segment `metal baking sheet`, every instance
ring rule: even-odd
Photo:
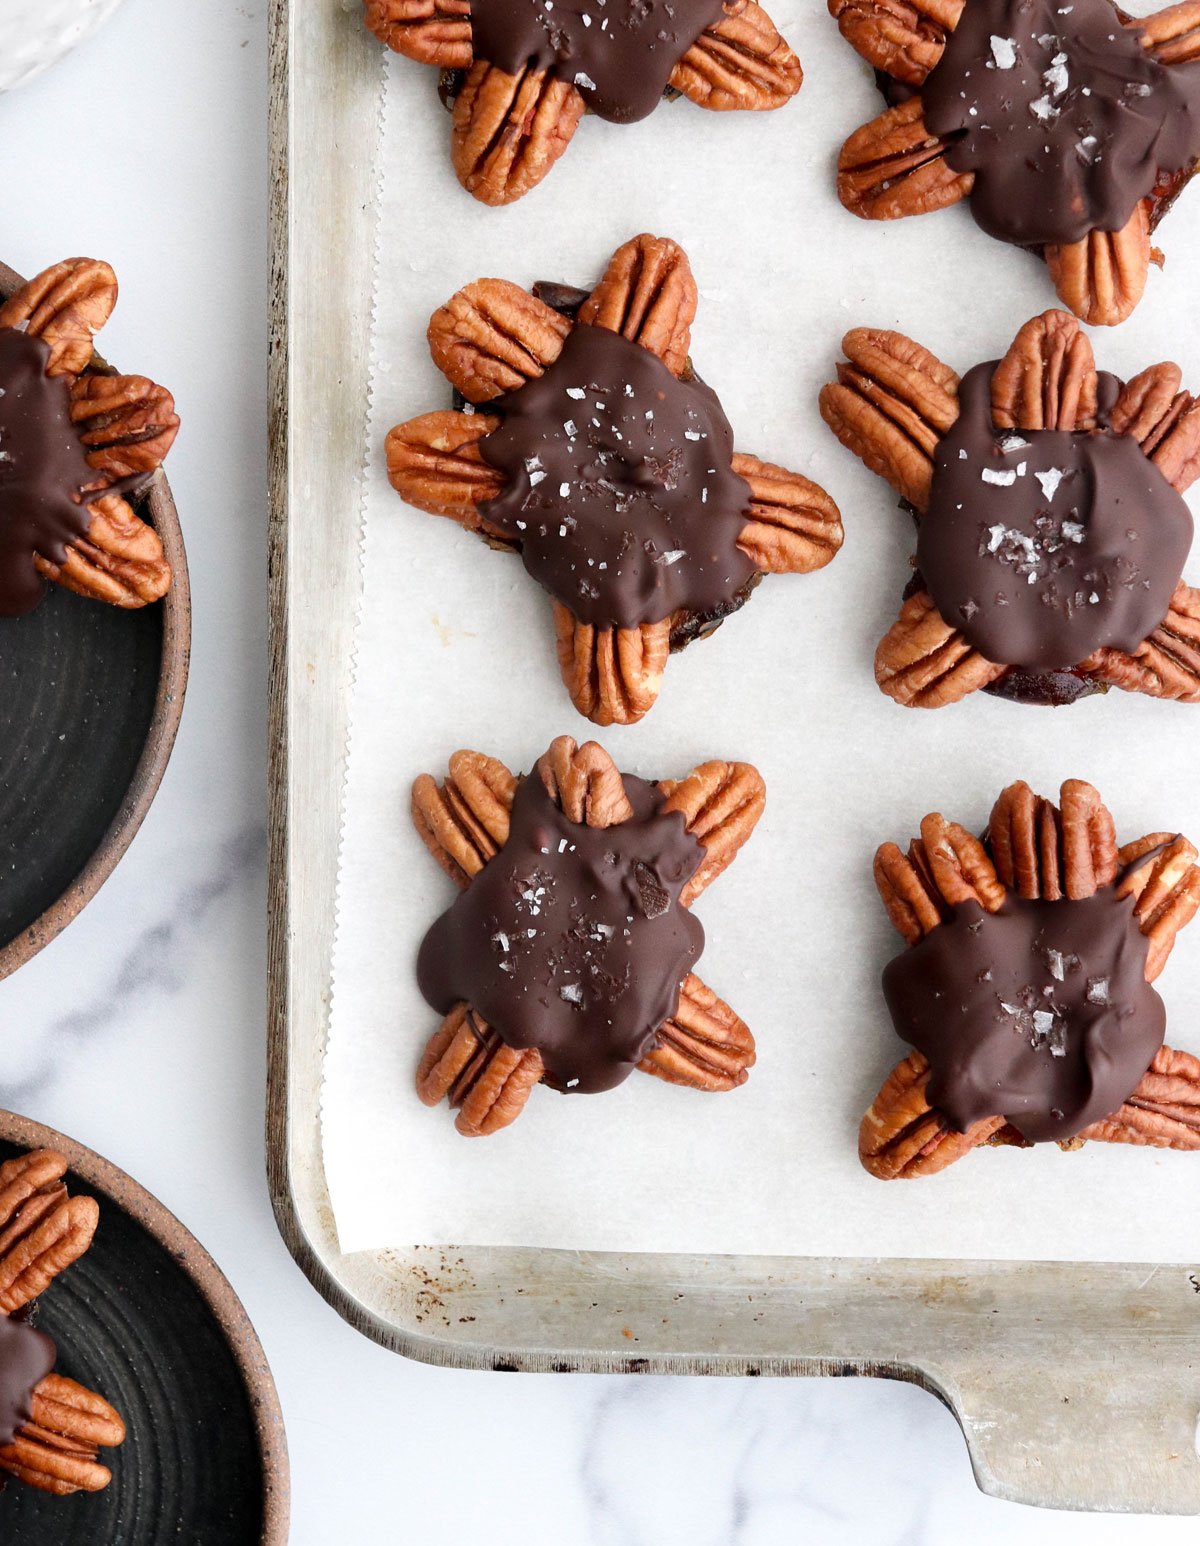
[[[364,408],[345,383],[365,380],[371,297],[372,171],[383,77],[380,50],[361,25],[359,7],[339,0],[273,0],[272,195],[273,199],[270,957],[268,1165],[277,1218],[288,1245],[316,1287],[347,1320],[383,1344],[426,1361],[477,1368],[743,1374],[865,1374],[907,1379],[940,1395],[960,1421],[979,1486],[995,1495],[1053,1507],[1200,1513],[1197,1423],[1200,1403],[1200,1269],[1181,1266],[718,1257],[461,1248],[439,1240],[412,1250],[340,1255],[322,1171],[319,1120],[354,607]]]

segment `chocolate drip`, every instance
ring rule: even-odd
[[[1138,30],[1122,26],[1110,0],[1078,0],[1066,7],[1054,0],[968,0],[942,56],[922,88],[926,123],[933,134],[955,137],[945,158],[955,171],[975,173],[970,207],[981,228],[1002,240],[1033,247],[1079,241],[1092,230],[1117,231],[1125,226],[1139,201],[1150,194],[1160,172],[1184,170],[1200,152],[1200,64],[1161,65],[1142,45]]]
[[[51,1338],[20,1319],[0,1315],[0,1448],[11,1443],[17,1431],[31,1419],[33,1389],[54,1369],[56,1358],[55,1346]]]
[[[34,567],[34,553],[55,564],[66,562],[67,547],[85,536],[92,517],[79,500],[80,491],[99,476],[87,463],[84,448],[70,419],[70,393],[64,380],[47,376],[48,345],[18,329],[0,328],[0,616],[18,616],[33,610],[44,594],[44,583]]]
[[[1106,432],[996,431],[989,402],[994,362],[973,368],[960,384],[960,417],[938,444],[929,508],[919,525],[917,563],[939,613],[990,661],[1030,668],[1070,668],[1104,644],[1132,653],[1163,621],[1192,543],[1193,523],[1186,503],[1131,437]],[[1102,376],[1102,395],[1111,399],[1117,383]]]
[[[1009,894],[998,913],[988,913],[974,900],[956,907],[949,919],[884,968],[884,993],[897,1033],[925,1056],[931,1067],[927,1098],[959,1132],[985,1117],[1004,1116],[1030,1141],[1063,1140],[1118,1110],[1136,1087],[1165,1039],[1165,1006],[1144,975],[1148,944],[1134,916],[1132,897],[1119,897],[1111,886],[1084,900],[1030,901]]]
[[[442,1014],[466,1000],[510,1047],[538,1049],[554,1086],[584,1093],[610,1089],[624,1080],[653,1046],[658,1027],[676,1011],[681,984],[703,949],[703,927],[679,901],[680,892],[702,862],[703,846],[687,832],[681,812],[663,813],[663,795],[652,785],[625,774],[625,790],[633,808],[632,820],[598,829],[568,821],[535,773],[517,787],[507,842],[428,932],[419,951],[417,971],[421,993]]]
[[[676,64],[708,26],[722,17],[722,0],[473,0],[471,12],[474,55],[510,75],[520,75],[527,65],[577,86],[591,111],[613,122],[630,122],[646,117],[660,100]]]
[[[680,381],[650,351],[602,327],[575,326],[557,360],[537,380],[487,406],[504,417],[503,425],[479,443],[483,459],[506,475],[506,492],[483,507],[485,518],[519,545],[528,572],[582,622],[599,627],[630,627],[659,621],[678,611],[719,616],[736,608],[757,568],[737,546],[750,502],[749,486],[732,471],[733,434],[714,392],[696,377]]]

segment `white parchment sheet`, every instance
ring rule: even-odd
[[[982,1150],[938,1178],[908,1184],[873,1181],[856,1160],[858,1119],[903,1047],[890,1028],[878,988],[882,964],[902,947],[873,891],[870,861],[880,840],[907,841],[931,808],[980,830],[1001,786],[1019,776],[1050,796],[1069,775],[1095,782],[1113,810],[1122,841],[1163,827],[1200,836],[1200,710],[1117,693],[1051,712],[980,696],[934,714],[898,709],[873,684],[872,651],[898,609],[915,537],[893,494],[840,447],[818,417],[817,397],[851,325],[899,326],[961,370],[1003,352],[1020,324],[1055,301],[1041,264],[980,234],[965,207],[889,225],[858,222],[836,203],[832,165],[842,137],[881,107],[868,75],[817,0],[780,0],[776,16],[807,72],[799,98],[777,113],[714,115],[680,101],[625,129],[588,118],[547,182],[514,207],[490,211],[460,191],[449,165],[449,121],[437,102],[433,72],[393,57],[387,61],[376,323],[368,429],[363,574],[324,1108],[324,1160],[343,1250],[438,1242],[619,1250],[1193,1261],[1200,1246],[1200,1157],[1091,1144],[1083,1152]],[[715,636],[670,659],[660,702],[640,726],[596,732],[573,711],[555,667],[549,603],[515,558],[491,551],[453,524],[406,508],[385,482],[383,440],[392,424],[450,402],[424,342],[429,314],[460,285],[482,275],[592,283],[617,245],[643,229],[676,237],[690,254],[701,292],[692,357],[721,396],[741,448],[812,475],[840,502],[847,533],[844,551],[819,575],[770,578]],[[755,1031],[759,1062],[741,1091],[709,1097],[636,1075],[609,1096],[576,1099],[537,1089],[514,1127],[487,1141],[460,1139],[447,1108],[425,1110],[412,1091],[416,1061],[437,1020],[416,990],[413,962],[422,933],[456,893],[409,825],[409,784],[421,770],[442,774],[454,749],[474,746],[526,770],[557,733],[599,738],[629,772],[676,777],[710,756],[752,760],[765,774],[769,805],[753,841],[696,907],[709,939],[698,970]],[[1194,188],[1159,231],[1169,259],[1131,322],[1092,334],[1100,365],[1123,375],[1172,356],[1200,388],[1196,263],[1200,260],[1200,188]],[[1200,924],[1183,936],[1162,979],[1171,1044],[1200,1052]],[[1188,574],[1200,582],[1200,543]]]

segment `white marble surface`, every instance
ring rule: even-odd
[[[264,985],[266,106],[264,0],[128,0],[109,27],[65,63],[0,103],[0,257],[25,272],[81,251],[115,263],[124,297],[104,341],[114,358],[171,384],[185,424],[169,470],[187,530],[196,609],[192,684],[178,748],[157,803],[129,854],[95,904],[53,946],[0,989],[5,1058],[0,1102],[65,1130],[125,1167],[182,1217],[221,1262],[256,1323],[275,1371],[290,1432],[296,1546],[366,1546],[406,1539],[505,1546],[777,1546],[799,1540],[848,1546],[983,1546],[1053,1537],[1057,1544],[1196,1541],[1196,1521],[1045,1517],[977,1494],[954,1420],[933,1398],[908,1387],[865,1381],[720,1381],[471,1375],[408,1364],[350,1331],[309,1287],[277,1237],[267,1197],[262,1152]]]

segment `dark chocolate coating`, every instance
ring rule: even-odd
[[[631,821],[601,829],[569,822],[535,772],[517,787],[507,842],[428,932],[419,951],[417,975],[423,997],[442,1015],[464,1000],[512,1047],[538,1049],[546,1066],[548,1082],[561,1089],[585,1093],[610,1089],[624,1080],[653,1046],[658,1027],[676,1012],[681,985],[703,949],[703,928],[678,898],[703,858],[703,846],[687,832],[681,812],[663,813],[663,795],[653,786],[626,774],[623,782],[634,812]]]
[[[630,122],[646,117],[660,100],[676,64],[706,28],[722,16],[722,0],[473,0],[471,11],[474,57],[486,60],[508,74],[519,76],[527,65],[576,85],[592,112],[614,122]]]
[[[925,1056],[931,1067],[927,1098],[959,1132],[985,1118],[1003,1115],[1030,1141],[1064,1140],[1118,1110],[1137,1085],[1164,1041],[1165,1011],[1161,998],[1144,979],[1148,942],[1138,926],[1131,897],[1120,898],[1111,886],[1084,900],[1030,901],[1009,894],[998,913],[989,913],[973,900],[954,908],[950,918],[885,967],[883,992],[897,1033]]]
[[[1163,66],[1142,45],[1138,30],[1121,26],[1111,0],[1075,0],[1069,7],[1056,0],[968,0],[942,56],[922,87],[926,123],[932,133],[953,138],[946,160],[956,171],[975,173],[970,208],[981,227],[996,238],[1026,246],[1076,242],[1094,230],[1115,232],[1125,226],[1138,202],[1151,193],[1159,173],[1184,169],[1200,152],[1200,64]]]
[[[631,627],[659,621],[678,611],[721,616],[734,608],[757,567],[737,546],[750,502],[749,487],[732,469],[733,434],[715,393],[695,376],[679,381],[653,353],[606,328],[576,325],[557,360],[538,378],[487,406],[504,417],[502,425],[479,443],[483,459],[506,475],[506,492],[483,507],[485,518],[520,546],[525,567],[539,584],[583,622],[599,627]]]
[[[69,416],[70,392],[64,379],[47,377],[48,345],[16,328],[0,328],[0,617],[17,617],[34,609],[46,589],[32,562],[34,553],[57,565],[65,562],[67,546],[85,536],[92,516],[77,498],[84,487],[97,481],[97,473],[88,464],[83,446]]]
[[[917,563],[940,614],[990,661],[1032,668],[1070,668],[1104,644],[1132,653],[1164,619],[1191,546],[1194,525],[1186,503],[1131,437],[1106,432],[996,431],[989,402],[994,362],[973,368],[960,384],[960,417],[937,446],[929,507],[919,525]],[[1102,382],[1109,396],[1115,383]]]
[[[55,1368],[56,1350],[52,1339],[23,1320],[0,1314],[0,1448],[11,1443],[18,1429],[30,1421],[32,1413],[32,1391]]]

